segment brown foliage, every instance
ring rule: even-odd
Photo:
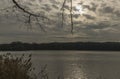
[[[9,52],[8,54],[2,55],[0,55],[0,79],[35,79],[35,77],[30,76],[30,72],[33,70],[31,60],[31,56],[30,54],[28,58],[24,58],[26,57],[23,55],[20,57],[16,57],[12,56]]]

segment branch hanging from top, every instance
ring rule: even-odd
[[[70,21],[71,25],[71,33],[73,34],[74,27],[73,29],[74,25],[73,18],[73,0],[70,0],[70,11],[69,9],[70,15],[70,19],[71,23]],[[67,0],[63,0],[65,1],[63,2],[61,10],[62,10],[62,27],[64,24],[65,15],[64,17],[65,14],[65,5]]]
[[[64,14],[65,14],[64,11],[66,9],[64,9],[66,2],[66,0],[64,0],[61,10],[62,10],[62,27],[64,24],[64,19],[65,21]]]
[[[25,19],[25,22],[24,22],[25,24],[29,24],[30,27],[32,26],[32,23],[34,19],[35,22],[41,28],[41,30],[45,32],[45,30],[44,27],[42,26],[42,23],[44,20],[50,21],[50,19],[47,17],[45,15],[37,14],[37,13],[32,12],[23,7],[23,6],[21,6],[21,4],[19,4],[19,2],[15,0],[11,0],[14,5],[10,7],[8,7],[1,10],[5,10],[6,12],[8,12],[8,10],[12,9],[15,10],[15,9],[20,11],[23,12],[23,15],[26,19]],[[16,14],[16,12],[15,11],[12,11],[12,13]],[[25,16],[24,14],[26,14]],[[40,18],[39,20],[38,18]],[[26,16],[26,15],[28,15]],[[41,21],[41,22],[40,22]]]
[[[73,25],[73,4],[72,0],[71,1],[71,6],[69,7],[71,7],[70,11],[71,21],[71,32],[73,35],[73,28],[74,30]]]

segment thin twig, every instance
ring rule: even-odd
[[[70,11],[71,21],[71,32],[73,35],[73,13],[72,15],[73,10],[73,6],[72,2],[73,4],[72,0],[71,1],[71,7]]]
[[[31,12],[26,10],[26,9],[21,6],[20,5],[16,0],[12,0],[12,1],[18,9],[22,10],[24,13],[28,14],[28,19],[27,23],[31,26],[32,26],[31,23],[31,17],[35,17],[37,22],[41,29],[45,32],[45,30],[41,25],[39,22],[38,18],[43,18],[49,20],[51,20],[47,17],[39,14],[35,14]]]
[[[42,30],[42,31],[47,32],[45,30],[39,22],[38,18],[36,16],[36,19],[37,23]]]
[[[62,10],[62,26],[63,28],[65,17],[64,19],[64,15],[65,13],[64,14],[65,7],[64,9],[66,2],[66,0],[64,0],[61,10]]]
[[[70,0],[70,14],[71,26],[71,32],[73,35],[73,28],[74,30],[73,26],[74,28],[73,17],[73,2],[74,1]],[[64,17],[65,11],[64,13],[65,7],[65,5],[67,0],[64,0],[61,10],[62,10],[62,26],[64,25],[65,15]]]

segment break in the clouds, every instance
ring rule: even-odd
[[[61,8],[64,1],[62,0],[15,0],[19,2],[20,6],[31,12],[36,14],[40,14],[49,18],[50,20],[51,21],[47,21],[41,22],[42,26],[48,31],[46,33],[42,32],[40,28],[34,24],[34,20],[33,18],[32,30],[27,31],[29,30],[28,29],[24,23],[24,21],[27,19],[23,16],[27,14],[25,14],[17,9],[13,9],[15,10],[15,14],[9,7],[9,13],[3,10],[3,9],[14,5],[11,0],[1,0],[0,3],[0,10],[1,8],[0,15],[0,42],[15,41],[20,40],[32,42],[47,42],[66,41],[120,41],[120,36],[119,38],[120,32],[120,5],[120,0],[77,0],[73,0],[73,10],[74,30],[74,35],[71,35],[70,30],[71,29],[70,24],[70,11],[69,13],[70,7],[70,0],[66,0],[66,3],[64,8],[65,18],[64,22],[64,26],[62,26],[62,20],[61,15],[62,13]]]

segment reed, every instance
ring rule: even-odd
[[[25,55],[24,54],[20,57],[13,56],[12,54],[8,53],[7,54],[1,55],[0,56],[0,79],[35,79],[35,77],[36,77],[34,73],[31,72],[35,69],[33,67],[32,69],[31,56],[30,54],[28,57],[23,56]]]

